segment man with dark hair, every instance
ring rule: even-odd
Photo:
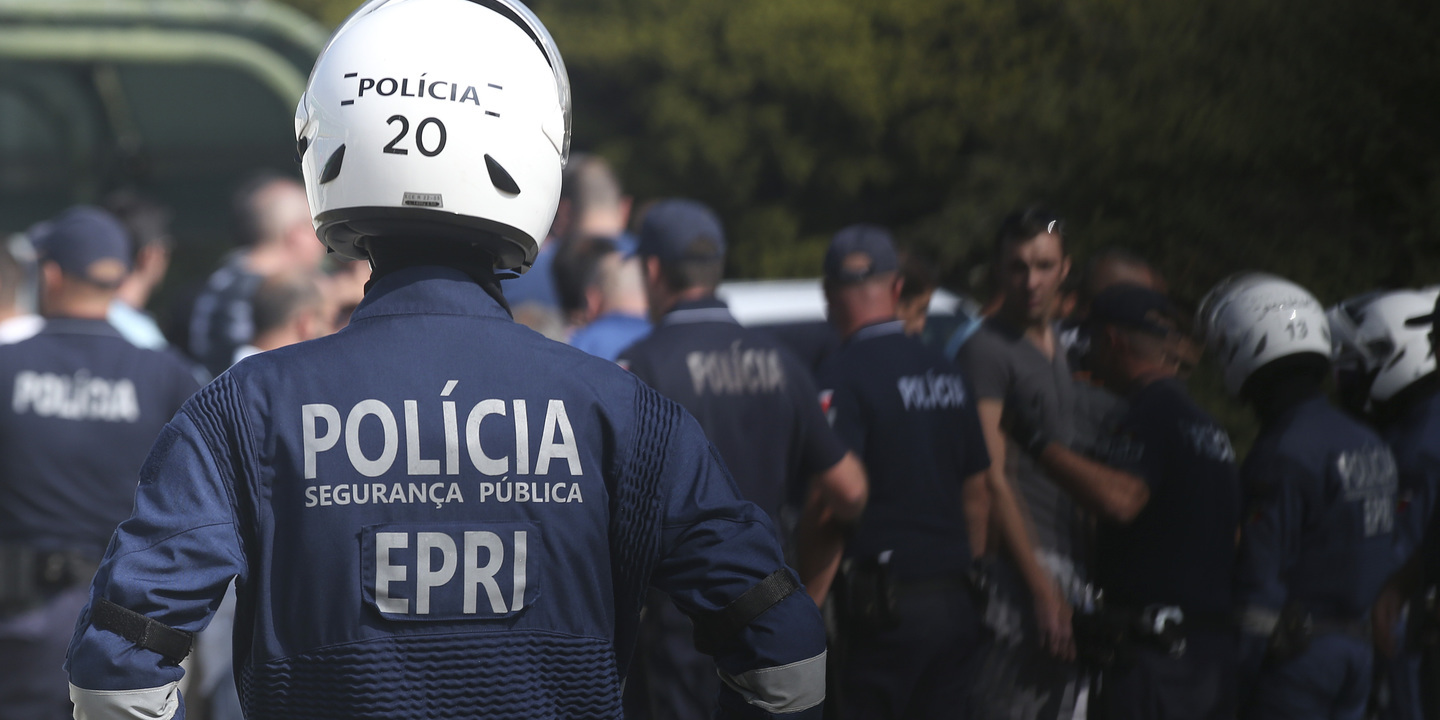
[[[841,718],[965,718],[981,630],[967,575],[987,530],[988,505],[984,472],[989,460],[973,399],[962,376],[940,354],[905,334],[897,313],[901,289],[896,254],[888,231],[875,225],[855,225],[841,230],[832,240],[824,260],[824,289],[829,319],[845,342],[821,369],[820,385],[835,431],[862,461],[871,480],[870,504],[847,540],[836,595],[838,650],[835,709]]]
[[[1178,314],[1161,293],[1135,285],[1117,284],[1092,297],[1085,330],[1090,338],[1089,360],[1096,379],[1126,401],[1103,429],[1096,449],[1100,459],[1124,471],[1103,467],[1031,430],[1016,430],[1023,424],[1018,417],[1011,427],[1050,477],[1097,517],[1093,576],[1102,593],[1099,606],[1076,618],[1078,652],[1102,672],[1100,696],[1090,700],[1097,717],[1146,719],[1185,718],[1220,720],[1235,717],[1237,652],[1231,610],[1235,536],[1240,514],[1240,492],[1233,448],[1224,430],[1189,399],[1178,377],[1181,336]]]
[[[189,330],[189,353],[213,375],[218,375],[232,363],[237,348],[253,339],[254,329],[251,302],[255,290],[265,278],[283,271],[316,271],[324,256],[324,247],[317,242],[303,185],[288,177],[265,173],[245,183],[236,194],[235,207],[242,244],[209,279],[194,303]]]
[[[157,323],[145,310],[152,294],[164,279],[169,267],[173,240],[169,228],[171,214],[168,208],[134,191],[122,191],[112,194],[106,201],[107,208],[125,227],[132,241],[134,252],[131,271],[120,287],[108,313],[108,319],[127,339],[139,346],[158,350],[167,348],[168,343]]]
[[[991,566],[995,580],[987,620],[998,636],[988,654],[978,698],[980,717],[1008,718],[1017,713],[1042,720],[1069,716],[1079,698],[1078,669],[1067,660],[1072,656],[1070,602],[1079,601],[1085,580],[1077,553],[1084,528],[1073,500],[1050,480],[1034,460],[1006,438],[1004,416],[1024,410],[1047,435],[1068,447],[1074,438],[1075,397],[1070,370],[1055,331],[1061,287],[1070,270],[1060,218],[1033,206],[1005,218],[995,242],[995,273],[1002,304],[962,346],[956,360],[975,393],[977,410],[991,460],[987,476],[1001,546]]]
[[[75,619],[86,600],[86,588],[116,526],[129,515],[141,463],[164,425],[198,385],[176,357],[131,345],[106,319],[107,311],[128,271],[132,252],[124,230],[112,216],[97,208],[76,206],[38,227],[33,233],[41,262],[43,330],[27,340],[0,347],[0,719],[55,720],[72,716],[62,662]]]
[[[645,288],[638,258],[624,256],[613,242],[595,241],[601,249],[584,290],[584,307],[581,325],[568,338],[571,345],[590,354],[610,360],[616,360],[622,351],[646,337],[651,332]]]
[[[237,349],[235,362],[256,353],[271,350],[324,336],[332,330],[324,314],[324,302],[316,277],[310,273],[293,272],[278,274],[266,279],[257,289],[253,297],[252,306],[255,333],[252,341]]]
[[[855,520],[864,504],[866,482],[859,464],[826,426],[809,373],[772,338],[740,326],[714,291],[723,274],[725,239],[719,220],[706,206],[692,200],[664,200],[647,211],[639,235],[638,253],[644,267],[655,327],[648,337],[621,353],[619,364],[694,414],[730,469],[742,496],[759,505],[782,531],[790,526],[786,516],[809,494],[814,523],[808,523],[797,567],[813,598],[822,600],[839,555],[838,527]],[[704,702],[718,682],[713,663],[693,649],[691,622],[669,601],[652,594],[646,621],[646,636],[627,690],[627,710],[641,718],[709,718]]]
[[[564,242],[556,252],[550,269],[561,311],[569,331],[582,327],[591,320],[592,301],[598,299],[598,283],[602,264],[607,255],[617,252],[613,240],[601,238],[578,238]]]

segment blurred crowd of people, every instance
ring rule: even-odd
[[[566,169],[556,219],[530,272],[502,283],[514,319],[551,338],[619,363],[697,418],[744,496],[767,512],[810,596],[825,609],[830,631],[828,714],[839,718],[1165,718],[1422,716],[1422,657],[1433,644],[1435,571],[1426,562],[1440,463],[1440,416],[1432,341],[1435,289],[1366,293],[1327,309],[1303,288],[1275,275],[1242,274],[1219,284],[1196,314],[1176,308],[1160,275],[1140,257],[1116,249],[1097,253],[1073,273],[1063,219],[1031,206],[1000,221],[992,261],[994,294],[974,318],[925,331],[936,274],[921,254],[898,249],[886,228],[862,224],[837,231],[819,268],[831,331],[824,343],[742,325],[718,296],[728,243],[720,218],[700,202],[667,198],[636,208],[603,158],[575,155]],[[161,326],[145,309],[166,274],[171,241],[165,207],[131,192],[42,221],[0,249],[0,603],[0,717],[69,717],[62,661],[89,578],[114,526],[124,519],[149,444],[186,396],[245,357],[340,331],[363,299],[370,268],[324,254],[300,182],[268,173],[242,185],[235,201],[239,246],[184,299],[188,310]],[[702,632],[662,594],[649,598],[625,697],[628,718],[709,718],[719,682]],[[191,717],[240,718],[229,640],[233,595],[195,645]],[[1225,430],[1186,393],[1203,345],[1211,349],[1229,392],[1254,410],[1262,433],[1241,465]],[[1325,398],[1333,376],[1341,409]]]

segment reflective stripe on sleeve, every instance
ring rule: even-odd
[[[790,713],[802,711],[819,705],[825,699],[826,653],[822,652],[817,656],[784,666],[756,669],[734,676],[718,671],[722,681],[742,696],[747,703],[771,713]]]
[[[154,688],[108,691],[82,689],[70,683],[70,697],[75,706],[74,711],[74,720],[172,720],[179,708],[178,681],[166,685]]]

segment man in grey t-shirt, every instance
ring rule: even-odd
[[[1053,327],[1059,308],[1060,286],[1070,269],[1059,219],[1034,207],[1007,217],[996,241],[997,278],[1004,299],[998,311],[962,346],[957,360],[977,396],[977,408],[992,463],[987,479],[993,500],[992,519],[1004,548],[991,551],[994,585],[987,621],[997,635],[977,686],[977,718],[1070,718],[1081,697],[1070,632],[1070,606],[1066,596],[1074,597],[1084,583],[1074,555],[1080,526],[1074,501],[1047,478],[1024,451],[1005,438],[1004,416],[1020,412],[1050,438],[1068,445],[1074,437],[1075,397],[1070,370]]]

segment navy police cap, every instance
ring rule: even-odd
[[[824,259],[824,274],[826,279],[843,284],[863,281],[878,274],[897,271],[899,266],[897,254],[890,233],[884,228],[877,225],[859,224],[843,228],[833,237]]]
[[[1177,331],[1179,313],[1163,294],[1149,288],[1132,284],[1117,284],[1104,289],[1093,299],[1087,322],[1092,328],[1107,325],[1131,328],[1162,337]]]
[[[663,264],[669,265],[685,261],[709,261],[723,259],[726,248],[724,234],[720,221],[709,207],[697,201],[686,199],[666,199],[657,202],[646,211],[641,225],[636,251],[637,255],[658,257]]]
[[[73,206],[54,218],[39,225],[32,231],[32,239],[40,259],[55,262],[64,274],[107,288],[116,288],[130,272],[131,250],[130,241],[125,229],[113,215],[99,208],[91,206]]]

